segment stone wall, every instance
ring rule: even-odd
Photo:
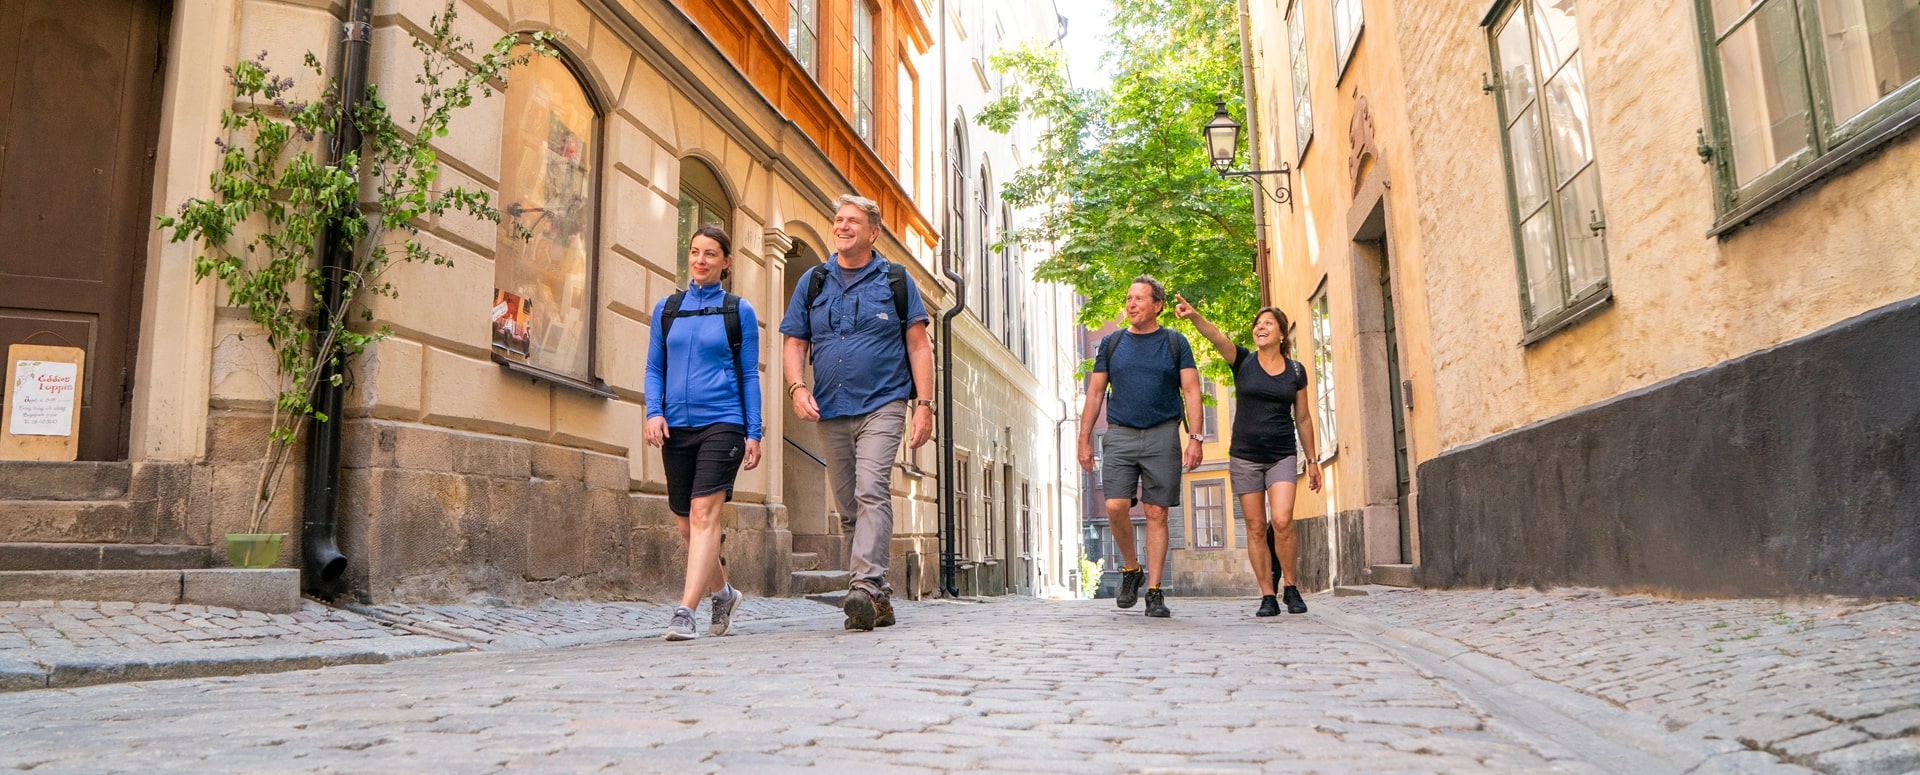
[[[1920,363],[1913,346],[1920,341],[1920,296],[1776,348],[1743,357],[1443,454],[1419,468],[1427,518],[1420,523],[1424,553],[1415,577],[1424,586],[1581,585],[1719,595],[1843,594],[1920,595],[1920,384]]]

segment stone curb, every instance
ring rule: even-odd
[[[1686,773],[1751,772],[1813,772],[1733,742],[1691,738],[1670,732],[1656,719],[1619,708],[1613,704],[1544,679],[1508,661],[1476,651],[1456,641],[1419,630],[1386,626],[1360,615],[1340,612],[1328,601],[1315,608],[1315,614],[1327,623],[1372,640],[1427,670],[1447,678],[1479,696],[1471,699],[1503,709],[1501,716],[1517,720],[1588,760],[1601,759],[1601,770]],[[1568,732],[1590,736],[1589,740],[1566,740]]]
[[[0,692],[79,687],[112,683],[226,676],[292,671],[352,664],[379,664],[404,659],[469,651],[469,645],[422,635],[363,640],[350,646],[339,644],[264,644],[175,653],[113,649],[81,649],[39,652],[34,660],[0,656]]]

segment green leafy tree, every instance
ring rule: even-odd
[[[451,3],[430,21],[427,37],[412,41],[423,56],[418,111],[404,124],[396,120],[372,83],[350,112],[338,83],[329,79],[311,51],[303,61],[312,74],[328,84],[314,102],[294,101],[295,79],[273,73],[262,54],[229,68],[237,107],[222,112],[219,166],[211,178],[212,196],[184,201],[176,213],[156,218],[174,242],[195,240],[203,251],[194,261],[196,282],[213,276],[225,285],[230,305],[244,310],[274,351],[278,389],[270,420],[271,449],[262,464],[250,532],[261,532],[292,446],[307,421],[330,421],[313,403],[323,380],[340,387],[339,364],[390,333],[388,329],[349,326],[356,310],[362,323],[372,321],[363,293],[397,298],[397,289],[382,276],[395,261],[451,266],[452,260],[417,239],[425,219],[456,212],[499,222],[487,192],[438,184],[439,161],[431,141],[447,136],[453,114],[504,82],[508,71],[537,53],[553,55],[546,36],[505,37],[476,58],[475,45],[452,32],[455,9]],[[324,297],[328,277],[320,262],[328,229],[353,258],[341,277],[340,301],[329,308]],[[341,134],[350,121],[364,139],[333,166],[324,161],[327,139]]]
[[[1060,50],[1031,42],[994,55],[993,66],[1012,75],[1005,92],[978,116],[980,125],[1005,134],[1023,117],[1040,126],[1037,160],[1016,171],[1000,195],[1014,206],[1039,209],[1039,224],[1015,235],[1025,243],[1050,246],[1053,254],[1035,268],[1038,278],[1068,284],[1086,299],[1079,322],[1096,328],[1120,314],[1131,279],[1143,273],[1155,276],[1244,344],[1258,300],[1250,187],[1244,181],[1222,178],[1211,168],[1200,128],[1212,117],[1216,100],[1225,100],[1230,112],[1243,116],[1242,77],[1235,5],[1205,0],[1112,0],[1114,15],[1108,54],[1116,76],[1104,91],[1071,86]],[[1200,341],[1188,322],[1173,317],[1171,298],[1162,320]],[[1212,362],[1203,369],[1217,379],[1226,376],[1223,366]],[[1211,358],[1211,347],[1195,347],[1202,359]]]

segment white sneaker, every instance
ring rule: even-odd
[[[708,636],[719,637],[729,634],[731,627],[731,618],[744,595],[729,584],[710,598],[711,618]]]
[[[668,641],[692,640],[698,637],[694,624],[694,612],[683,606],[676,608],[664,638]]]

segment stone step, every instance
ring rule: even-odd
[[[1413,566],[1409,564],[1379,564],[1370,566],[1368,577],[1371,583],[1379,585],[1411,588],[1415,586],[1413,579]]]
[[[810,571],[820,569],[821,556],[817,553],[807,552],[795,552],[790,554],[791,567],[792,571]]]
[[[0,542],[15,543],[125,543],[129,533],[131,508],[128,502],[111,500],[36,500],[0,499]]]
[[[836,570],[809,570],[792,572],[791,577],[792,594],[802,596],[835,591],[845,590],[852,579],[851,572]]]
[[[0,543],[0,570],[177,570],[209,568],[212,564],[212,552],[205,546],[185,545],[79,543]]]
[[[240,569],[225,568],[184,570],[0,570],[0,600],[15,601],[59,600],[204,605],[276,613],[296,613],[303,605],[299,590],[300,572],[296,569]]]
[[[0,500],[42,500],[93,501],[112,500],[126,497],[131,479],[132,464],[121,462],[59,461],[0,461]]]

